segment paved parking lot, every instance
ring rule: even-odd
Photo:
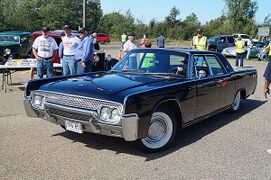
[[[122,139],[91,134],[78,135],[71,133],[67,133],[60,127],[45,121],[26,117],[22,104],[24,84],[30,76],[24,72],[18,72],[14,74],[13,79],[15,85],[11,87],[11,91],[7,93],[0,92],[0,179],[168,179],[172,178],[177,179],[271,179],[271,154],[267,152],[271,147],[271,96],[267,102],[263,97],[263,80],[262,75],[267,62],[246,62],[246,66],[257,66],[259,77],[256,93],[247,100],[242,102],[239,113],[232,114],[224,112],[179,132],[172,147],[166,151],[158,153],[148,154],[143,153],[136,149],[136,143],[126,142]],[[104,45],[106,52],[117,57],[117,48],[111,49]]]

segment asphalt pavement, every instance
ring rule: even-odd
[[[255,66],[258,71],[258,84],[256,93],[241,103],[240,111],[233,114],[224,112],[178,132],[172,147],[165,151],[157,153],[147,154],[137,150],[137,144],[133,142],[127,142],[122,139],[86,133],[81,135],[65,132],[61,127],[39,119],[34,119],[26,117],[23,106],[24,85],[29,77],[28,72],[18,72],[13,75],[13,84],[7,94],[0,90],[0,179],[117,179],[262,179],[271,179],[271,96],[268,101],[263,98],[263,73],[267,62],[246,61],[245,66]],[[104,45],[106,53],[116,57],[118,53],[118,46]]]

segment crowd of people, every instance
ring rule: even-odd
[[[95,48],[99,49],[99,45],[97,45],[96,32],[91,36],[89,36],[87,31],[84,27],[79,30],[79,35],[78,37],[71,33],[71,29],[69,25],[65,25],[63,30],[65,31],[61,35],[62,41],[59,46],[57,44],[54,38],[49,36],[50,27],[42,27],[42,35],[35,39],[32,48],[33,54],[37,61],[37,76],[42,79],[44,76],[51,77],[53,73],[53,59],[59,48],[59,56],[60,57],[63,71],[63,75],[70,75],[86,73],[91,72]]]

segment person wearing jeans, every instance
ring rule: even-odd
[[[53,76],[53,60],[51,59],[45,59],[41,58],[41,59],[37,61],[37,74],[41,79],[43,75],[46,74],[47,77],[49,77]]]
[[[89,37],[85,28],[81,28],[79,31],[79,37],[81,40],[79,44],[75,50],[75,54],[74,55],[76,63],[76,74],[80,74],[87,73],[91,72],[92,68],[93,56],[93,50],[94,52],[93,45],[93,39]]]
[[[33,44],[32,49],[33,54],[37,60],[37,76],[40,78],[44,78],[42,77],[46,74],[47,77],[51,77],[53,74],[53,58],[58,48],[56,41],[51,37],[49,37],[49,31],[50,31],[49,27],[43,27],[42,30],[42,35],[36,38]]]
[[[76,74],[76,67],[77,67],[74,55],[76,49],[80,42],[80,39],[71,33],[71,29],[69,25],[65,25],[64,28],[65,35],[62,39],[63,43],[63,54],[62,63],[63,71],[63,75],[72,75]]]

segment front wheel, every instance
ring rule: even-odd
[[[153,113],[151,120],[151,124],[150,124],[147,136],[139,141],[144,150],[151,151],[149,152],[154,152],[162,150],[168,147],[172,142],[175,136],[176,132],[177,124],[176,119],[174,115],[170,110],[163,108],[160,109]]]
[[[232,106],[230,110],[233,112],[235,112],[239,110],[241,99],[241,94],[239,90],[236,95],[232,104]]]

